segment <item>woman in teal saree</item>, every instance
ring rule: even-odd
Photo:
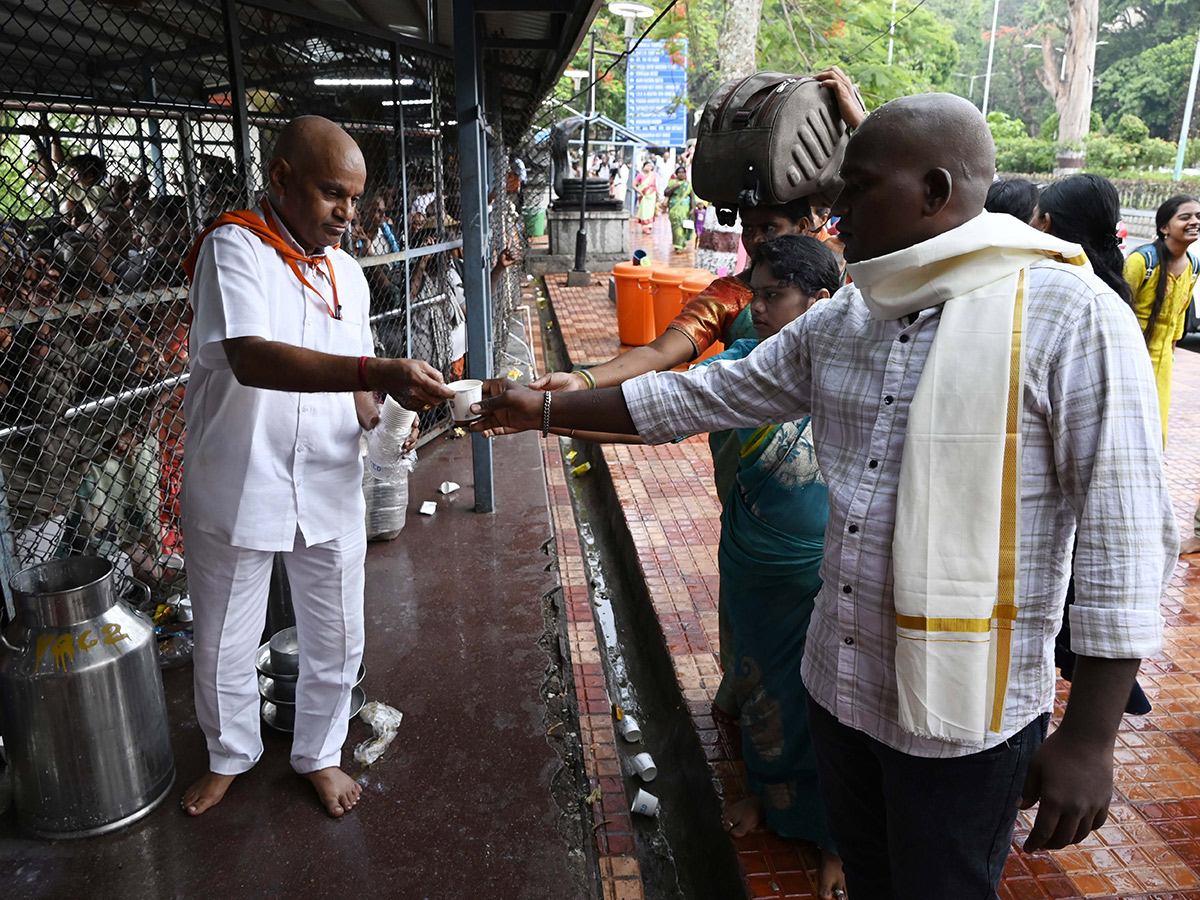
[[[819,574],[828,509],[828,492],[813,449],[810,419],[735,431],[740,447],[737,479],[725,500],[718,556],[721,598],[729,616],[734,648],[734,687],[741,710],[742,747],[750,796],[728,807],[724,824],[737,837],[763,824],[781,836],[811,841],[821,849],[820,898],[844,897],[844,880],[822,807],[807,720],[805,690],[799,673],[809,622],[821,583]],[[755,296],[750,307],[757,334],[767,339],[841,284],[836,257],[815,238],[796,235],[780,237],[759,247],[751,283]],[[702,364],[747,356],[760,341],[740,340]]]

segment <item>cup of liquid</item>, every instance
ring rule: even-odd
[[[470,411],[472,405],[482,400],[482,381],[477,379],[466,379],[449,383],[448,387],[455,392],[454,398],[450,400],[450,405],[455,422],[468,422],[480,417]]]

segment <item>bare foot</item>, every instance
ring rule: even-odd
[[[1200,553],[1200,537],[1193,536],[1182,540],[1180,546],[1179,555],[1188,555]]]
[[[755,793],[750,793],[746,797],[729,807],[724,817],[724,827],[734,838],[739,838],[762,827],[765,820],[765,810],[762,797]]]
[[[200,779],[195,782],[185,791],[181,801],[181,806],[189,815],[198,816],[221,801],[226,791],[236,776],[231,775],[220,775],[209,771]]]
[[[818,896],[823,900],[847,900],[842,861],[839,856],[820,847],[821,860],[819,872],[819,887]]]
[[[327,767],[304,775],[314,786],[321,802],[332,817],[340,817],[354,807],[361,795],[363,789],[357,782],[337,767]]]

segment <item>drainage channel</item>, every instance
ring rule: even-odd
[[[646,900],[700,900],[746,898],[746,888],[732,843],[721,827],[720,806],[711,771],[678,684],[672,663],[601,448],[594,444],[562,440],[564,465],[578,529],[609,698],[640,723],[644,738],[638,743],[616,742],[628,800],[643,786],[660,798],[659,817],[632,816]],[[547,327],[553,319],[550,308],[538,304],[551,369],[565,368],[569,359],[557,328]],[[632,756],[644,751],[653,754],[659,775],[647,786],[632,774]],[[587,477],[573,478],[571,470],[585,462],[592,464]],[[565,458],[572,449],[576,455],[570,462]]]

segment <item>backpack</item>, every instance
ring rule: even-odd
[[[791,75],[775,72],[762,72],[722,84],[708,100],[699,125],[692,166],[693,186],[697,195],[718,207],[780,205],[814,194],[828,205],[842,188],[838,172],[848,139],[848,131],[840,116],[835,93],[820,86],[813,75]]]
[[[1138,288],[1144,287],[1151,280],[1158,265],[1157,248],[1155,244],[1151,243],[1138,248],[1134,252],[1142,256],[1146,264],[1146,271],[1142,283]],[[1193,280],[1200,278],[1200,258],[1190,252],[1186,251],[1190,263]]]

